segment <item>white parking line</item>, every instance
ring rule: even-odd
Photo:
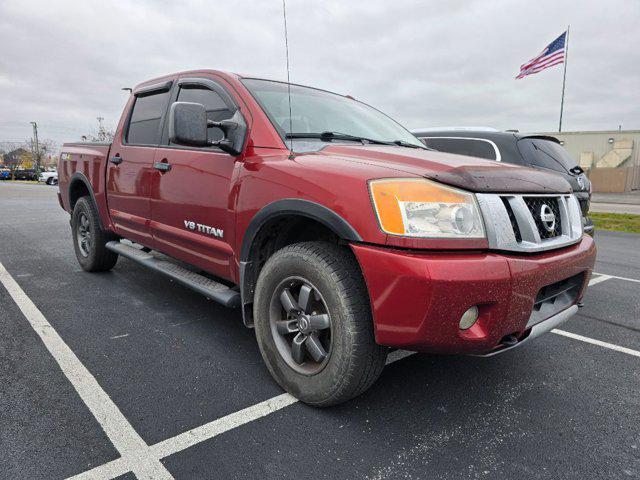
[[[221,434],[250,422],[266,416],[279,410],[299,402],[298,399],[289,394],[285,393],[215,420],[165,440],[146,448],[144,454],[159,460],[179,452],[204,441],[211,439]],[[120,458],[99,466],[70,478],[70,480],[92,479],[90,480],[109,479],[128,473],[129,469],[122,458]],[[386,365],[396,362],[414,354],[415,352],[397,350],[390,353],[387,358]]]
[[[640,283],[640,280],[631,278],[618,276],[612,275],[601,274],[594,272],[595,274],[605,276],[609,278],[613,278],[621,280],[633,282],[638,283]]]
[[[565,331],[563,330],[555,329],[551,331],[556,334],[584,342],[613,350],[619,352],[638,357],[640,357],[640,352],[632,349],[620,346],[606,342],[594,339],[580,335]]]
[[[127,471],[132,470],[139,479],[168,479],[173,478],[159,460],[139,453],[149,447],[138,434],[92,375],[58,334],[52,326],[7,271],[0,262],[0,281],[58,364],[64,374],[71,383],[122,457],[122,461],[127,465]]]
[[[592,278],[591,278],[589,282],[589,286],[592,286],[609,279],[613,277],[603,274],[596,274],[600,276]]]
[[[635,350],[598,340],[558,329],[554,329],[550,332],[576,340],[606,348],[631,355],[640,357],[640,352]],[[599,277],[591,278],[589,282],[589,286],[592,286],[607,280],[613,278],[635,282],[640,282],[640,281],[633,279],[597,273],[593,272]]]

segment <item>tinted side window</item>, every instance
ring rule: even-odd
[[[203,87],[181,87],[177,100],[181,102],[189,102],[203,104],[206,110],[208,120],[217,121],[228,119],[232,117],[233,113],[225,103],[220,95],[213,91]],[[208,130],[208,140],[214,142],[223,138],[223,133],[219,128],[211,127]]]
[[[527,164],[531,166],[544,168],[564,173],[576,167],[577,163],[562,146],[552,141],[548,140],[532,138],[525,138],[518,141],[517,144]]]
[[[170,91],[155,94],[137,97],[132,112],[127,134],[127,143],[135,144],[156,145],[160,142],[161,128],[161,120],[166,110],[169,98]]]
[[[477,157],[492,160],[496,160],[496,153],[494,148],[488,141],[481,140],[458,138],[431,138],[427,137],[422,139],[427,147],[444,152]]]

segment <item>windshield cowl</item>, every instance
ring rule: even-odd
[[[420,146],[397,139],[391,140],[374,139],[365,137],[346,134],[339,132],[326,131],[318,133],[313,133],[297,132],[285,134],[285,138],[291,139],[295,139],[299,138],[304,139],[317,139],[324,142],[345,141],[354,141],[363,144],[394,145],[404,147],[425,149],[427,148],[421,145]]]

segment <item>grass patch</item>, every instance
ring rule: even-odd
[[[38,184],[40,183],[36,180],[17,180],[5,179],[7,180],[2,180],[2,182],[6,182],[8,184],[14,183],[25,184],[31,184],[33,185]]]
[[[640,233],[640,215],[607,213],[598,213],[590,212],[589,217],[593,220],[596,229],[607,230],[620,231],[632,233]]]

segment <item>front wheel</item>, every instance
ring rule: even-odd
[[[85,196],[79,199],[74,206],[71,223],[75,253],[78,261],[83,270],[91,272],[106,271],[110,270],[116,263],[118,258],[117,254],[107,249],[105,245],[109,241],[115,238],[112,234],[101,229],[97,210],[94,204],[90,198]]]
[[[328,406],[338,404],[357,396],[371,386],[384,367],[387,349],[375,343],[369,300],[363,278],[356,260],[347,248],[324,242],[305,242],[286,247],[278,251],[267,261],[258,278],[254,304],[254,314],[256,335],[263,359],[275,380],[286,390],[304,402],[316,406]]]

